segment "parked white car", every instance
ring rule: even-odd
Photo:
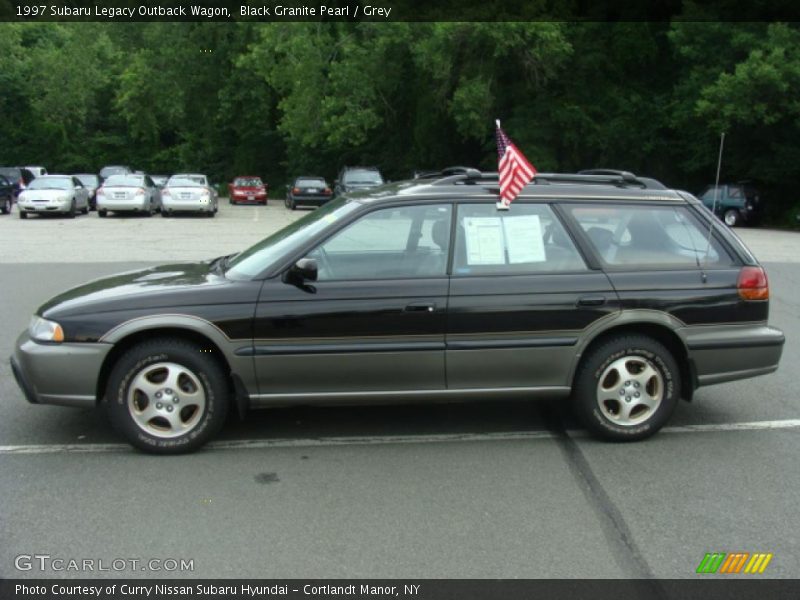
[[[147,216],[151,216],[157,211],[161,209],[161,192],[148,175],[140,174],[120,174],[110,176],[96,192],[96,205],[99,217],[106,217],[108,212],[126,212],[143,213]]]
[[[20,193],[17,203],[21,220],[27,218],[28,214],[35,213],[41,214],[50,213],[61,213],[73,219],[78,210],[87,215],[89,208],[89,195],[88,191],[77,178],[70,175],[45,175],[33,179],[24,191]]]
[[[167,217],[176,212],[200,212],[212,218],[218,210],[218,195],[215,189],[210,185],[206,176],[202,174],[185,173],[172,175],[162,190],[162,216]]]

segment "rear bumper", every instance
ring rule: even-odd
[[[13,374],[28,401],[35,404],[50,404],[77,407],[94,407],[97,401],[96,390],[101,367],[112,345],[100,343],[85,343],[41,344],[31,340],[26,331],[17,340],[15,351],[10,360]]]
[[[120,212],[125,211],[145,211],[149,209],[149,200],[145,197],[144,199],[130,200],[116,200],[100,199],[96,200],[96,205],[99,210],[116,211]]]
[[[320,206],[326,203],[332,199],[332,196],[301,196],[292,196],[291,199],[293,199],[297,205],[309,205]]]
[[[678,334],[683,338],[695,368],[698,386],[702,386],[749,378],[777,371],[786,337],[779,329],[764,325],[720,325],[722,326],[689,327],[678,330]]]
[[[214,203],[210,201],[202,202],[198,200],[194,201],[162,201],[162,211],[173,212],[212,212],[214,207]]]

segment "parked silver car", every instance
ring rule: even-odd
[[[90,210],[96,210],[96,193],[101,184],[101,181],[98,175],[89,173],[73,174],[87,190],[89,195],[89,202]]]
[[[130,212],[143,213],[148,216],[152,216],[155,212],[161,209],[161,192],[148,175],[120,174],[110,176],[98,190],[96,196],[97,211],[100,217],[106,217],[108,211],[119,212]]]
[[[31,213],[62,213],[73,219],[79,209],[85,215],[89,210],[89,192],[76,177],[69,175],[45,175],[33,179],[26,188],[18,197],[19,218],[24,219]]]
[[[166,217],[176,212],[200,212],[210,217],[214,216],[218,209],[218,195],[216,190],[210,185],[206,176],[202,174],[195,174],[185,173],[173,175],[162,190],[162,216]]]

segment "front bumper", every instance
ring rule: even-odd
[[[689,327],[678,330],[678,334],[684,339],[690,358],[694,364],[698,386],[708,385],[749,378],[774,372],[778,368],[785,340],[784,332],[766,325],[721,325],[717,326]]]
[[[57,201],[53,202],[49,201],[43,202],[25,201],[21,202],[17,202],[19,210],[26,212],[33,213],[60,212],[69,212],[71,205],[71,200],[67,200],[65,201]]]
[[[10,360],[13,374],[28,401],[37,404],[50,404],[77,407],[94,407],[97,401],[97,385],[102,364],[113,345],[101,343],[72,343],[50,344],[37,343],[25,332],[19,337],[15,346],[15,351]]]

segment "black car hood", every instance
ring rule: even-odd
[[[95,280],[69,290],[54,297],[41,306],[38,313],[46,318],[52,318],[109,311],[150,309],[155,308],[183,307],[200,304],[210,304],[232,299],[225,292],[233,283],[211,267],[210,261],[163,265],[146,269],[131,271]]]

